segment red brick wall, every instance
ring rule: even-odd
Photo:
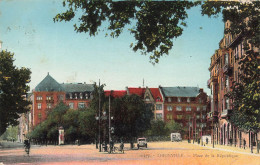
[[[33,110],[34,108],[33,117],[33,126],[35,126],[39,124],[40,122],[44,121],[47,117],[47,112],[49,111],[56,106],[59,102],[59,96],[62,95],[63,97],[63,102],[65,98],[65,93],[63,92],[48,92],[44,91],[42,92],[38,92],[34,91],[34,105]],[[48,96],[52,96],[52,100],[46,100],[47,95]],[[50,109],[47,108],[47,104],[50,103],[52,106],[52,108]],[[41,109],[38,109],[38,103],[41,103]],[[37,97],[40,96],[42,97],[42,100],[37,100]],[[41,118],[39,118],[39,114],[41,114]]]

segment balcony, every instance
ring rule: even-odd
[[[232,71],[233,67],[231,65],[227,64],[225,66],[224,64],[223,70],[224,74],[230,75],[231,73],[232,75]]]
[[[213,82],[217,82],[218,81],[218,77],[216,76],[211,76],[211,77],[207,82],[208,87],[210,87],[210,83]]]
[[[230,109],[224,109],[221,114],[221,118],[225,118],[230,116],[232,110]]]
[[[217,122],[218,120],[218,112],[216,111],[211,112],[207,113],[207,121],[212,121],[212,117],[213,118],[213,122]]]

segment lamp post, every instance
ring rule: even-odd
[[[101,113],[100,109],[101,105],[101,101],[100,92],[101,94],[100,87],[100,78],[99,81],[99,87],[98,91],[99,97],[99,152],[101,152],[101,124],[100,126],[101,122],[100,123],[101,120]]]
[[[3,43],[0,39],[0,52],[2,49],[2,43]]]

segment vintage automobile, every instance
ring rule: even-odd
[[[138,138],[137,140],[137,144],[138,150],[140,147],[144,147],[147,148],[147,143],[146,138],[142,137],[144,138]]]
[[[176,142],[182,141],[181,134],[179,133],[171,133],[170,137],[171,135],[171,139],[172,143],[174,141],[178,141]]]

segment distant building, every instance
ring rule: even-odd
[[[154,105],[154,119],[159,120],[164,120],[163,115],[164,117],[164,108],[163,103],[164,105],[163,97],[159,89],[160,88],[149,88],[147,86],[144,94],[144,99],[145,103],[150,103]]]
[[[49,111],[50,112],[59,102],[62,102],[69,106],[71,109],[75,109],[87,107],[90,101],[91,97],[91,93],[94,89],[94,88],[93,84],[85,84],[80,83],[76,84],[61,84],[59,83],[53,78],[49,74],[38,84],[33,92],[33,110],[32,114],[33,118],[33,126],[37,125],[46,119]]]
[[[199,138],[200,136],[205,135],[209,133],[207,127],[209,126],[207,122],[206,117],[208,111],[208,107],[207,94],[201,89],[197,87],[164,87],[160,86],[159,88],[163,96],[164,100],[164,119],[167,123],[172,120],[181,124],[187,130],[183,138],[187,139],[188,137],[191,139],[195,138]]]

